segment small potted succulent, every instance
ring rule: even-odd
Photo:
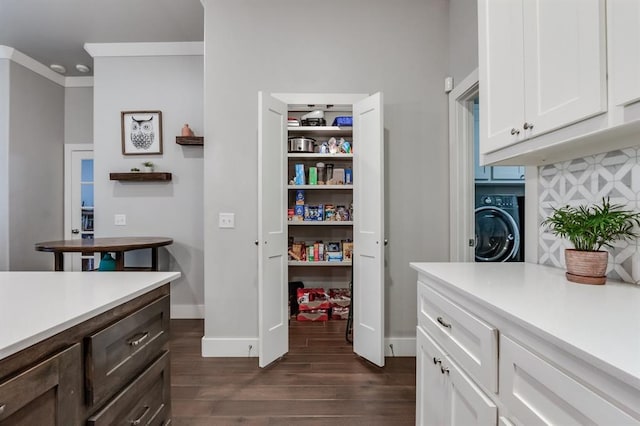
[[[150,161],[147,161],[143,163],[144,168],[145,172],[153,172],[154,170],[154,163]]]
[[[541,223],[555,235],[567,239],[574,245],[574,249],[565,249],[565,262],[567,270],[566,276],[569,281],[590,284],[604,284],[606,280],[606,270],[608,259],[608,252],[600,249],[604,247],[613,248],[613,243],[617,240],[630,240],[637,237],[638,233],[634,230],[634,226],[640,226],[640,213],[625,209],[623,205],[610,204],[609,198],[602,199],[602,205],[582,206],[573,207],[568,205],[557,209],[553,209],[552,214]]]

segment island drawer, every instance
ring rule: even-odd
[[[169,352],[165,351],[160,357],[129,385],[119,393],[102,409],[88,419],[87,424],[96,426],[120,424],[141,425],[163,425],[170,417],[170,379]]]
[[[432,338],[445,350],[446,354],[450,356],[479,383],[492,392],[498,392],[498,330],[419,280],[418,285],[418,325],[429,333]]]
[[[111,325],[85,338],[85,365],[86,401],[89,406],[97,404],[116,393],[126,384],[130,382],[161,353],[168,341],[169,335],[170,307],[170,296],[165,296]]]

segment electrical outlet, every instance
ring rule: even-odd
[[[219,213],[219,228],[235,228],[235,214],[233,213]]]
[[[114,217],[114,225],[121,226],[125,226],[126,224],[126,215],[124,214],[115,214]]]

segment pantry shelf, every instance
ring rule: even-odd
[[[302,221],[288,221],[288,226],[353,226],[353,221]]]
[[[322,267],[337,267],[352,266],[352,261],[312,261],[314,262],[308,261],[289,261],[288,264],[289,266]]]
[[[314,190],[352,190],[354,185],[288,185],[288,189],[293,190],[297,189]]]
[[[353,159],[353,153],[338,153],[334,154],[326,153],[289,153],[287,158],[295,158],[318,159],[329,159],[333,160],[348,159]]]
[[[299,134],[321,136],[351,136],[353,131],[352,127],[324,126],[289,126],[288,129],[289,134]]]

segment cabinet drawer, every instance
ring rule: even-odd
[[[486,323],[421,282],[418,282],[418,325],[425,329],[444,350],[451,357],[478,382],[494,393],[498,391],[497,375],[498,359],[497,355],[498,335],[497,329]]]
[[[640,425],[640,420],[635,419],[591,390],[507,337],[501,335],[500,342],[501,347],[500,366],[500,390],[501,398],[508,409],[510,418],[514,419],[519,424],[534,425],[553,424],[569,426],[590,424],[609,425]]]
[[[78,366],[81,362],[80,344],[77,344],[41,362],[20,374],[0,384],[0,424],[67,425],[77,424],[79,420],[78,408],[81,402],[79,398],[82,385],[82,380]]]
[[[169,296],[165,296],[110,326],[92,335],[85,338],[85,375],[87,403],[91,405],[99,403],[119,390],[160,354],[168,340],[170,313]]]
[[[170,398],[169,389],[170,383],[169,352],[165,351],[160,357],[129,385],[118,394],[100,411],[88,419],[87,424],[96,426],[120,424],[139,425],[161,425],[166,424],[170,417]]]

